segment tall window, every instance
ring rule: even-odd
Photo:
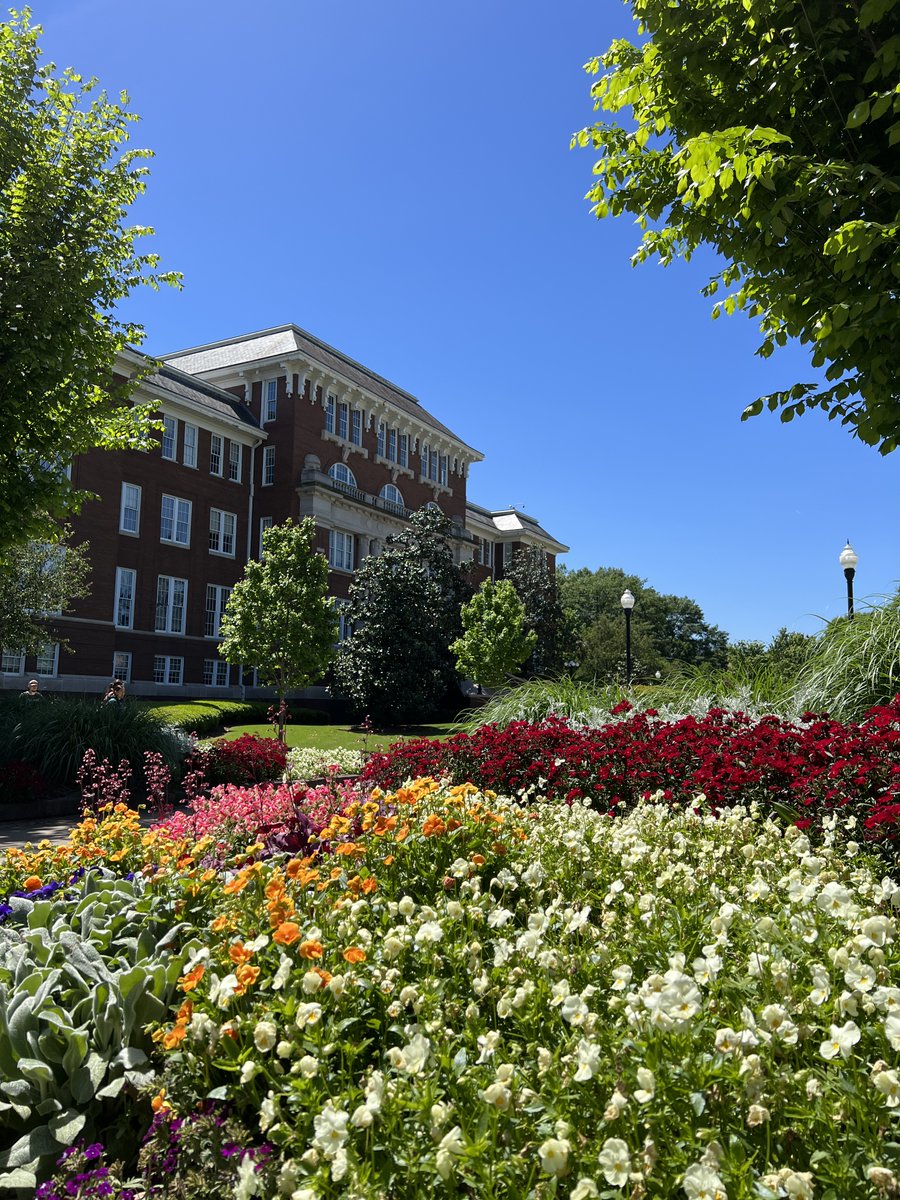
[[[274,484],[275,480],[275,446],[267,446],[263,449],[262,466],[262,486],[270,486]]]
[[[381,458],[385,457],[386,445],[386,427],[384,422],[379,422],[377,429],[377,453]]]
[[[263,422],[270,422],[276,420],[277,406],[277,378],[263,381]]]
[[[218,476],[222,476],[222,462],[223,440],[221,436],[212,433],[210,443],[210,473]]]
[[[131,678],[131,666],[132,656],[130,652],[122,651],[114,652],[112,668],[112,678],[121,680],[124,682],[130,682]]]
[[[141,490],[140,486],[127,483],[123,483],[122,488],[120,514],[120,532],[138,535],[139,531],[141,498]]]
[[[9,651],[3,651],[0,657],[0,671],[3,674],[12,674],[19,675],[24,673],[25,656],[23,652]]]
[[[388,436],[388,440],[387,457],[392,461],[397,462],[397,430],[394,428],[390,428]]]
[[[357,445],[362,445],[362,411],[355,409],[352,411],[351,426],[351,442]]]
[[[439,462],[439,482],[446,487],[448,484],[448,457],[445,455],[441,455]]]
[[[232,441],[229,444],[229,469],[228,476],[230,481],[240,482],[242,473],[242,444]]]
[[[338,436],[346,440],[349,438],[349,405],[341,402],[338,406],[338,421],[337,430]]]
[[[165,632],[179,634],[184,633],[187,586],[187,580],[161,575],[158,578],[155,628],[156,632]]]
[[[273,525],[273,517],[261,517],[259,525],[259,556],[261,560],[263,556],[263,536],[265,531]]]
[[[161,451],[162,458],[169,460],[175,460],[177,452],[177,419],[163,415],[163,433]]]
[[[429,478],[433,481],[437,481],[438,477],[438,455],[437,451],[430,451],[429,470]]]
[[[325,430],[331,433],[335,433],[335,419],[336,397],[332,395],[328,395],[326,399],[324,412],[325,418]]]
[[[158,655],[154,657],[153,678],[154,683],[166,685],[182,685],[184,660],[182,656]]]
[[[116,580],[114,614],[114,622],[117,627],[130,629],[133,625],[136,582],[136,570],[119,567],[116,572]]]
[[[229,663],[219,659],[205,659],[203,670],[203,682],[205,686],[220,687],[227,687],[229,683]]]
[[[400,434],[399,439],[398,461],[401,466],[408,467],[408,447],[409,439],[407,434]]]
[[[420,462],[420,473],[423,479],[427,479],[428,475],[429,452],[427,444],[423,443],[421,447]]]
[[[346,613],[349,601],[337,597],[334,601],[335,610],[339,620],[338,635],[338,643],[342,642],[352,634],[352,623],[347,619]]]
[[[54,677],[57,673],[59,647],[58,643],[49,643],[42,647],[36,658],[35,675],[45,677]]]
[[[183,438],[183,457],[182,459],[184,467],[197,468],[198,429],[196,425],[185,424]]]
[[[349,571],[353,571],[354,551],[354,538],[352,534],[333,530],[329,532],[329,550],[328,557],[329,565],[334,568]]]
[[[221,622],[231,591],[230,587],[211,584],[207,585],[206,594],[204,637],[219,637]]]
[[[213,553],[234,557],[235,552],[236,518],[235,514],[212,508],[210,512],[209,549]]]
[[[162,495],[161,506],[160,537],[161,541],[187,546],[190,542],[191,502],[183,499],[167,495]]]

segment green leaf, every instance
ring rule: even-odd
[[[853,108],[848,117],[846,123],[846,128],[850,129],[855,128],[861,125],[869,118],[870,108],[870,101],[866,100],[859,103]]]

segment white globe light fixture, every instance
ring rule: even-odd
[[[635,604],[635,598],[630,589],[626,589],[619,600],[625,616],[626,646],[626,686],[630,688],[631,684],[632,670],[631,643],[631,612]]]
[[[852,620],[854,616],[853,583],[856,566],[859,560],[858,556],[848,540],[839,557],[840,564],[843,569],[847,585],[847,611],[848,619]]]

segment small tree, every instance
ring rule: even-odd
[[[530,674],[547,675],[561,670],[571,638],[562,605],[555,571],[548,566],[546,555],[540,550],[530,548],[516,552],[506,574],[525,608],[525,629],[535,632],[537,640],[526,669]]]
[[[480,687],[497,688],[504,682],[508,674],[518,669],[532,653],[537,641],[537,633],[524,631],[525,609],[513,586],[508,580],[495,581],[486,579],[469,603],[462,606],[461,615],[464,632],[450,647],[455,656],[460,674],[473,680]]]
[[[65,645],[56,626],[56,619],[69,609],[71,602],[88,595],[90,566],[87,556],[88,543],[68,547],[63,541],[51,544],[31,542],[10,548],[0,561],[0,648],[36,655],[49,642],[59,641]]]
[[[468,592],[448,542],[449,521],[438,509],[425,508],[412,515],[406,531],[389,540],[382,554],[365,559],[350,588],[350,602],[345,614],[354,631],[342,646],[334,666],[339,691],[359,714],[369,714],[378,724],[413,724],[433,717],[456,680],[450,644],[461,631],[460,607]]]
[[[332,600],[328,595],[328,565],[324,556],[313,549],[315,526],[309,517],[296,526],[291,520],[263,531],[263,559],[247,562],[242,579],[233,588],[222,620],[220,654],[227,662],[256,667],[262,684],[276,688],[282,714],[279,721],[278,738],[284,740],[283,700],[288,692],[308,686],[323,674],[334,650],[339,625]]]

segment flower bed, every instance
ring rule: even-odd
[[[48,884],[24,852],[7,861],[2,881],[19,887],[0,932],[0,1064],[5,1107],[0,1146],[21,1179],[56,1171],[56,1195],[94,1163],[113,1194],[167,1195],[417,1200],[424,1195],[485,1197],[687,1197],[691,1200],[849,1200],[892,1193],[900,1168],[894,1129],[900,1108],[900,966],[895,917],[900,891],[852,845],[836,842],[836,817],[826,818],[819,847],[795,827],[783,828],[753,806],[713,814],[676,804],[638,804],[615,820],[580,803],[523,804],[472,787],[420,782],[344,804],[322,825],[318,855],[261,857],[252,845],[224,862],[209,860],[209,838],[193,846],[163,830],[143,831],[121,810],[81,830],[69,851],[43,850],[45,875],[85,861],[105,864],[49,895],[29,900]],[[35,1059],[19,1011],[53,1040],[63,1023],[76,1041],[68,1067]],[[114,1018],[144,977],[152,978],[157,1015],[133,1034]],[[109,970],[117,982],[88,986],[86,999],[37,984],[57,969],[63,951],[85,982]],[[78,1054],[86,1098],[55,1118],[27,1096],[62,1096]],[[14,1059],[3,1053],[6,1030],[25,1041]],[[156,1073],[146,1087],[128,1072]],[[54,1166],[72,1141],[84,1146]]]
[[[210,785],[225,784],[244,785],[276,779],[285,773],[287,759],[287,748],[275,738],[246,734],[231,740],[219,739],[212,742],[190,759],[186,765],[188,770],[201,770]]]
[[[900,834],[900,696],[891,705],[872,709],[860,725],[846,725],[811,714],[799,724],[770,716],[757,721],[741,713],[712,710],[702,718],[660,719],[654,711],[632,712],[628,703],[619,706],[620,720],[596,729],[576,728],[555,717],[538,724],[515,721],[501,729],[492,725],[439,742],[423,739],[397,744],[386,753],[373,755],[364,767],[364,779],[389,788],[421,775],[445,776],[453,782],[467,781],[508,794],[591,801],[598,809],[615,810],[659,791],[666,801],[683,803],[701,792],[715,808],[755,800],[768,809],[817,827],[836,808],[858,821],[863,836],[893,846]]]

